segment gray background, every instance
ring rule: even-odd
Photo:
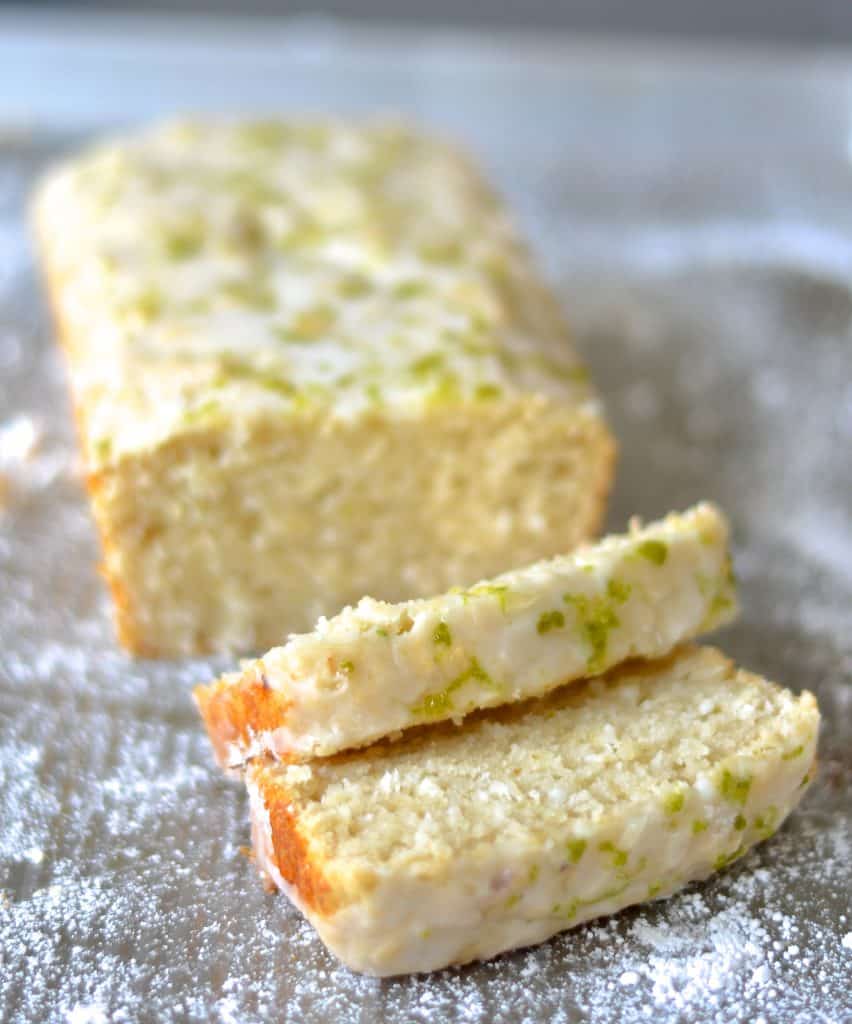
[[[339,15],[354,20],[492,28],[496,27],[542,30],[556,29],[592,33],[734,40],[763,43],[839,45],[852,43],[852,2],[848,0],[489,0],[325,0],[321,3],[254,0],[155,0],[140,4],[129,0],[91,0],[62,5],[67,9],[143,11],[147,10],[239,13]],[[43,9],[50,5],[35,3],[29,6]]]

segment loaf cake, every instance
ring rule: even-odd
[[[93,149],[50,173],[35,196],[34,219],[48,286],[67,357],[90,493],[122,643],[139,654],[172,655],[221,649],[258,651],[367,594],[390,601],[444,591],[564,551],[596,533],[610,482],[615,448],[587,374],[572,347],[560,310],[495,196],[465,155],[393,122],[189,121],[168,124]]]
[[[736,610],[726,519],[713,505],[703,504],[682,515],[673,514],[659,522],[549,560],[429,599],[387,604],[367,598],[330,619],[321,619],[313,633],[296,635],[241,671],[196,689],[195,696],[221,766],[231,768],[266,750],[281,759],[302,760],[362,745],[411,726],[451,718],[459,720],[470,711],[542,694],[567,681],[600,673],[630,657],[657,657],[669,653],[676,645],[731,620]]]
[[[815,699],[807,691],[799,697],[735,666],[714,649],[685,648],[663,661],[627,664],[605,676],[558,690],[542,699],[475,714],[460,729],[450,723],[414,730],[400,739],[303,765],[257,760],[247,770],[256,858],[263,872],[300,907],[331,951],[354,970],[376,975],[429,971],[534,943],[581,922],[645,900],[660,898],[729,864],[775,831],[801,798],[813,773],[819,717]]]

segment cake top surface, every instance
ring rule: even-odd
[[[297,816],[300,831],[329,862],[379,864],[398,858],[430,865],[503,842],[522,848],[553,842],[570,826],[579,836],[600,828],[610,814],[633,803],[682,801],[686,786],[714,787],[737,802],[744,794],[750,766],[761,759],[802,757],[803,763],[816,735],[818,712],[810,694],[800,697],[742,670],[713,648],[685,647],[663,661],[628,664],[594,680],[560,689],[540,700],[480,713],[461,729],[451,725],[425,727],[396,741],[302,765],[269,764],[257,769],[266,779],[279,780]],[[725,762],[742,764],[742,777],[725,769]]]
[[[76,391],[84,393],[89,450],[95,461],[108,458],[114,447],[136,446],[229,418],[232,411],[307,412],[323,408],[343,417],[392,406],[395,411],[464,401],[489,402],[517,393],[544,394],[576,405],[592,401],[585,372],[572,349],[558,304],[542,282],[502,207],[471,163],[451,146],[392,122],[182,120],[97,147],[53,171],[40,190],[35,213],[54,282],[54,296],[68,339]]]

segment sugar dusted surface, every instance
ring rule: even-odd
[[[78,485],[63,382],[24,240],[22,213],[27,183],[58,147],[37,136],[1,143],[0,156],[0,418],[5,426],[25,417],[38,426],[38,445],[28,458],[10,461],[10,496],[0,516],[0,1017],[11,1022],[260,1021],[274,1018],[347,1024],[458,1019],[477,1024],[572,1023],[579,1020],[728,1022],[841,1020],[848,1011],[849,932],[852,667],[849,445],[852,441],[849,329],[852,318],[852,221],[844,130],[836,130],[842,83],[767,64],[721,82],[717,59],[695,78],[695,65],[655,60],[652,74],[636,77],[630,58],[600,67],[577,55],[552,66],[518,55],[519,64],[476,64],[493,91],[471,90],[468,53],[444,54],[433,80],[426,51],[385,53],[387,68],[357,80],[365,104],[428,103],[430,115],[470,141],[524,216],[536,250],[545,253],[623,445],[609,528],[621,529],[633,512],[648,519],[708,496],[732,512],[744,618],[719,641],[736,661],[792,687],[813,689],[824,713],[820,775],[804,803],[778,835],[717,878],[662,903],[634,910],[484,965],[428,977],[381,982],[355,977],[334,962],[285,898],[265,896],[239,846],[248,842],[247,806],[239,788],[219,778],[189,697],[190,685],[226,667],[222,663],[132,664],[113,647],[88,513]],[[354,83],[360,51],[341,37],[294,70],[293,83],[340,92]],[[755,103],[784,117],[754,118]]]

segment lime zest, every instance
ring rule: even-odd
[[[452,638],[450,629],[445,621],[441,621],[436,626],[433,633],[433,640],[436,645],[442,645],[448,647],[452,645]]]
[[[639,556],[647,560],[657,566],[661,566],[665,563],[668,553],[668,548],[667,544],[659,540],[653,539],[647,539],[639,544],[636,549]]]
[[[541,636],[553,630],[563,628],[565,624],[565,618],[563,613],[558,609],[541,613],[537,623],[537,631]]]
[[[577,864],[585,852],[587,847],[587,840],[581,838],[570,840],[567,845],[567,850],[569,858],[572,864]]]
[[[751,775],[745,775],[739,776],[724,768],[719,784],[719,790],[724,799],[732,803],[744,806],[747,801],[752,782]]]
[[[492,687],[496,685],[490,676],[483,668],[475,655],[471,660],[469,666],[449,683],[444,689],[424,696],[421,702],[410,708],[412,714],[429,718],[439,718],[448,716],[454,711],[453,695],[466,684],[471,681],[475,681],[483,685]]]
[[[685,803],[685,793],[681,790],[675,790],[668,794],[664,801],[664,808],[667,814],[674,815],[682,811]]]

